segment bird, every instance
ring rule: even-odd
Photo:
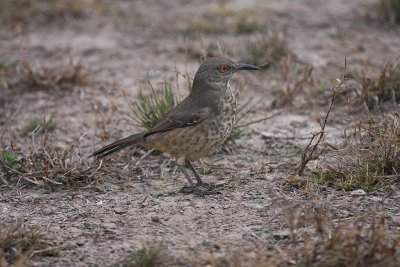
[[[99,159],[128,147],[135,145],[141,147],[154,149],[175,158],[178,165],[190,185],[182,188],[179,192],[186,193],[193,193],[199,195],[206,195],[215,193],[200,177],[191,163],[218,150],[229,136],[234,125],[237,108],[236,94],[229,82],[231,78],[236,72],[244,70],[260,70],[258,66],[242,63],[237,63],[228,58],[220,57],[213,57],[204,61],[199,67],[194,77],[191,92],[186,98],[162,117],[156,125],[149,130],[133,134],[125,138],[116,141],[94,152],[91,156]],[[185,167],[191,170],[196,180],[195,184]]]

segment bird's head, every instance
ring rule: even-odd
[[[236,63],[229,59],[222,57],[214,57],[208,59],[201,64],[194,78],[193,86],[193,90],[199,89],[204,90],[204,86],[210,89],[225,88],[229,80],[235,72],[243,70],[260,70],[260,68],[249,64],[240,63]]]

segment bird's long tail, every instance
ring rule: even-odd
[[[94,152],[90,157],[95,157],[100,158],[108,155],[133,145],[137,144],[143,139],[144,133],[137,133],[139,134],[134,134],[125,138],[116,141]]]

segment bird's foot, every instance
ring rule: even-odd
[[[197,183],[197,184],[189,186],[183,187],[180,191],[181,193],[185,193],[187,194],[192,193],[196,195],[202,196],[209,195],[221,194],[220,192],[216,191],[215,190],[216,186],[212,184],[204,183]]]

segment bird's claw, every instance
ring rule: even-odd
[[[204,183],[197,183],[197,184],[189,186],[184,187],[179,191],[182,193],[188,194],[192,193],[196,195],[202,196],[209,195],[221,194],[220,192],[216,191],[214,191],[215,186],[210,184]]]

